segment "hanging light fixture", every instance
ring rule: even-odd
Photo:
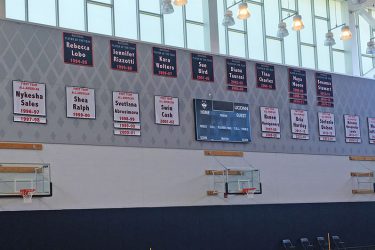
[[[278,23],[278,28],[277,37],[282,38],[286,37],[290,34],[289,33],[286,27],[286,23],[284,21],[280,21],[279,25]]]
[[[298,14],[296,14],[293,18],[293,22],[292,29],[295,31],[299,31],[303,29],[304,28],[304,24],[302,20],[302,16]]]
[[[341,32],[340,39],[344,41],[350,40],[352,38],[352,34],[349,27],[350,26],[344,25],[341,30]]]
[[[333,33],[330,31],[328,31],[325,36],[326,38],[324,42],[324,45],[327,46],[332,46],[336,44],[335,40],[333,36]]]
[[[351,39],[352,38],[352,34],[350,30],[350,27],[348,26],[344,23],[340,25],[337,24],[336,1],[335,0],[335,9],[334,7],[335,15],[335,21],[336,23],[334,27],[328,30],[328,31],[326,34],[326,38],[324,42],[324,45],[327,46],[332,46],[336,44],[336,43],[333,36],[332,30],[336,29],[340,27],[341,27],[340,41],[341,40],[346,41]]]
[[[241,3],[240,2],[238,9],[238,13],[237,18],[241,20],[244,20],[250,17],[250,12],[249,12],[247,3],[243,3],[245,2]]]
[[[293,13],[291,16],[289,13],[289,15],[281,20],[278,25],[278,29],[277,36],[280,38],[284,38],[289,35],[289,33],[286,27],[286,23],[284,21],[289,18],[292,17],[293,17],[293,22],[292,29],[295,31],[299,31],[304,28],[304,24],[302,21],[302,16],[297,13]]]
[[[371,38],[370,37],[370,41],[367,43],[367,47],[366,52],[368,54],[375,54],[375,43],[374,41],[375,37]]]
[[[163,0],[162,3],[161,10],[161,14],[171,14],[175,11],[174,10],[173,6],[171,2],[173,0]]]
[[[174,2],[174,5],[178,6],[182,6],[187,4],[188,0],[174,0],[173,4]]]
[[[233,16],[233,12],[231,10],[227,10],[225,14],[224,13],[224,18],[222,22],[222,25],[227,26],[233,26],[235,23]]]

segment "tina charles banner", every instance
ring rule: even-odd
[[[164,76],[169,77],[177,77],[177,61],[176,50],[167,49],[163,48],[153,47],[153,71],[154,75]]]
[[[93,66],[93,58],[92,41],[92,37],[78,34],[68,33],[63,32],[63,41],[64,61],[65,63],[81,65],[86,66]]]
[[[275,80],[275,73],[274,66],[270,65],[262,64],[258,64],[257,62],[256,67],[256,74],[257,80],[256,78],[257,86],[258,88],[267,89],[276,89]]]

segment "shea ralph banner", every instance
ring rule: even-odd
[[[275,138],[279,139],[280,137],[280,121],[279,112],[278,108],[270,107],[260,107],[261,121],[262,138]]]
[[[292,138],[294,139],[307,140],[309,139],[309,135],[308,116],[307,111],[303,110],[297,110],[291,109],[291,118]]]
[[[179,125],[179,99],[175,97],[165,96],[155,96],[155,122],[156,124],[167,125],[175,125],[173,126]]]
[[[71,118],[90,119],[96,119],[95,108],[95,91],[96,90],[82,87],[66,87],[67,112],[67,117]]]
[[[13,104],[14,120],[15,122],[38,123],[46,123],[46,91],[45,84],[23,81],[13,81]]]

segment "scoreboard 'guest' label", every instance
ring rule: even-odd
[[[278,108],[270,107],[260,107],[261,121],[262,138],[275,138],[279,139],[280,137],[280,123],[279,112]]]
[[[95,119],[95,91],[94,89],[79,87],[66,87],[67,105],[67,117],[71,118],[90,119]]]
[[[93,66],[93,60],[92,41],[92,37],[78,34],[68,33],[63,32],[64,61],[65,63],[81,65],[88,66]]]
[[[360,123],[360,119],[359,116],[355,115],[344,115],[344,120],[345,132],[346,142],[349,143],[361,143]]]
[[[306,77],[306,72],[303,70],[293,69],[289,69],[289,99],[290,103],[298,104],[302,104],[306,105],[307,103],[307,98]]]
[[[245,92],[247,91],[247,80],[246,71],[247,73],[246,66],[246,61],[237,60],[233,59],[226,59],[227,80],[228,88],[229,90]]]
[[[192,53],[191,55],[192,65],[192,79],[195,80],[213,82],[214,80],[213,58],[212,56]]]
[[[167,49],[155,47],[153,47],[153,71],[155,75],[171,77],[177,77],[177,61],[176,50]]]
[[[13,81],[13,108],[15,116],[14,117],[14,121],[18,122],[37,123],[46,123],[46,95],[45,84],[23,81]]]
[[[336,141],[335,127],[335,123],[334,114],[332,113],[318,112],[319,133],[320,137],[319,138],[320,141],[332,141],[332,142]]]
[[[110,50],[111,58],[111,68],[117,70],[128,71],[133,72],[137,72],[137,51],[136,44],[125,42],[111,40],[110,42],[110,46],[111,52]]]
[[[275,80],[275,73],[274,66],[270,65],[262,64],[258,64],[257,62],[256,67],[256,74],[257,80],[256,80],[258,89],[259,88],[266,89],[276,89]]]
[[[369,143],[371,144],[375,144],[375,118],[368,117],[367,119],[368,121],[368,127],[369,139]]]
[[[308,140],[309,138],[308,116],[308,115],[306,110],[297,110],[291,109],[291,122],[293,138],[294,139]]]
[[[179,102],[178,98],[166,96],[155,96],[155,117],[156,121],[154,121],[158,124],[167,125],[179,125]]]

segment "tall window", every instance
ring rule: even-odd
[[[358,15],[356,20],[358,29],[358,52],[360,59],[360,63],[361,75],[367,76],[372,78],[375,75],[372,72],[375,66],[374,56],[372,54],[368,54],[366,53],[367,47],[367,42],[369,42],[371,37],[372,39],[375,35],[374,30],[365,20],[362,16]],[[375,16],[375,11],[369,10],[368,11],[374,18]]]

